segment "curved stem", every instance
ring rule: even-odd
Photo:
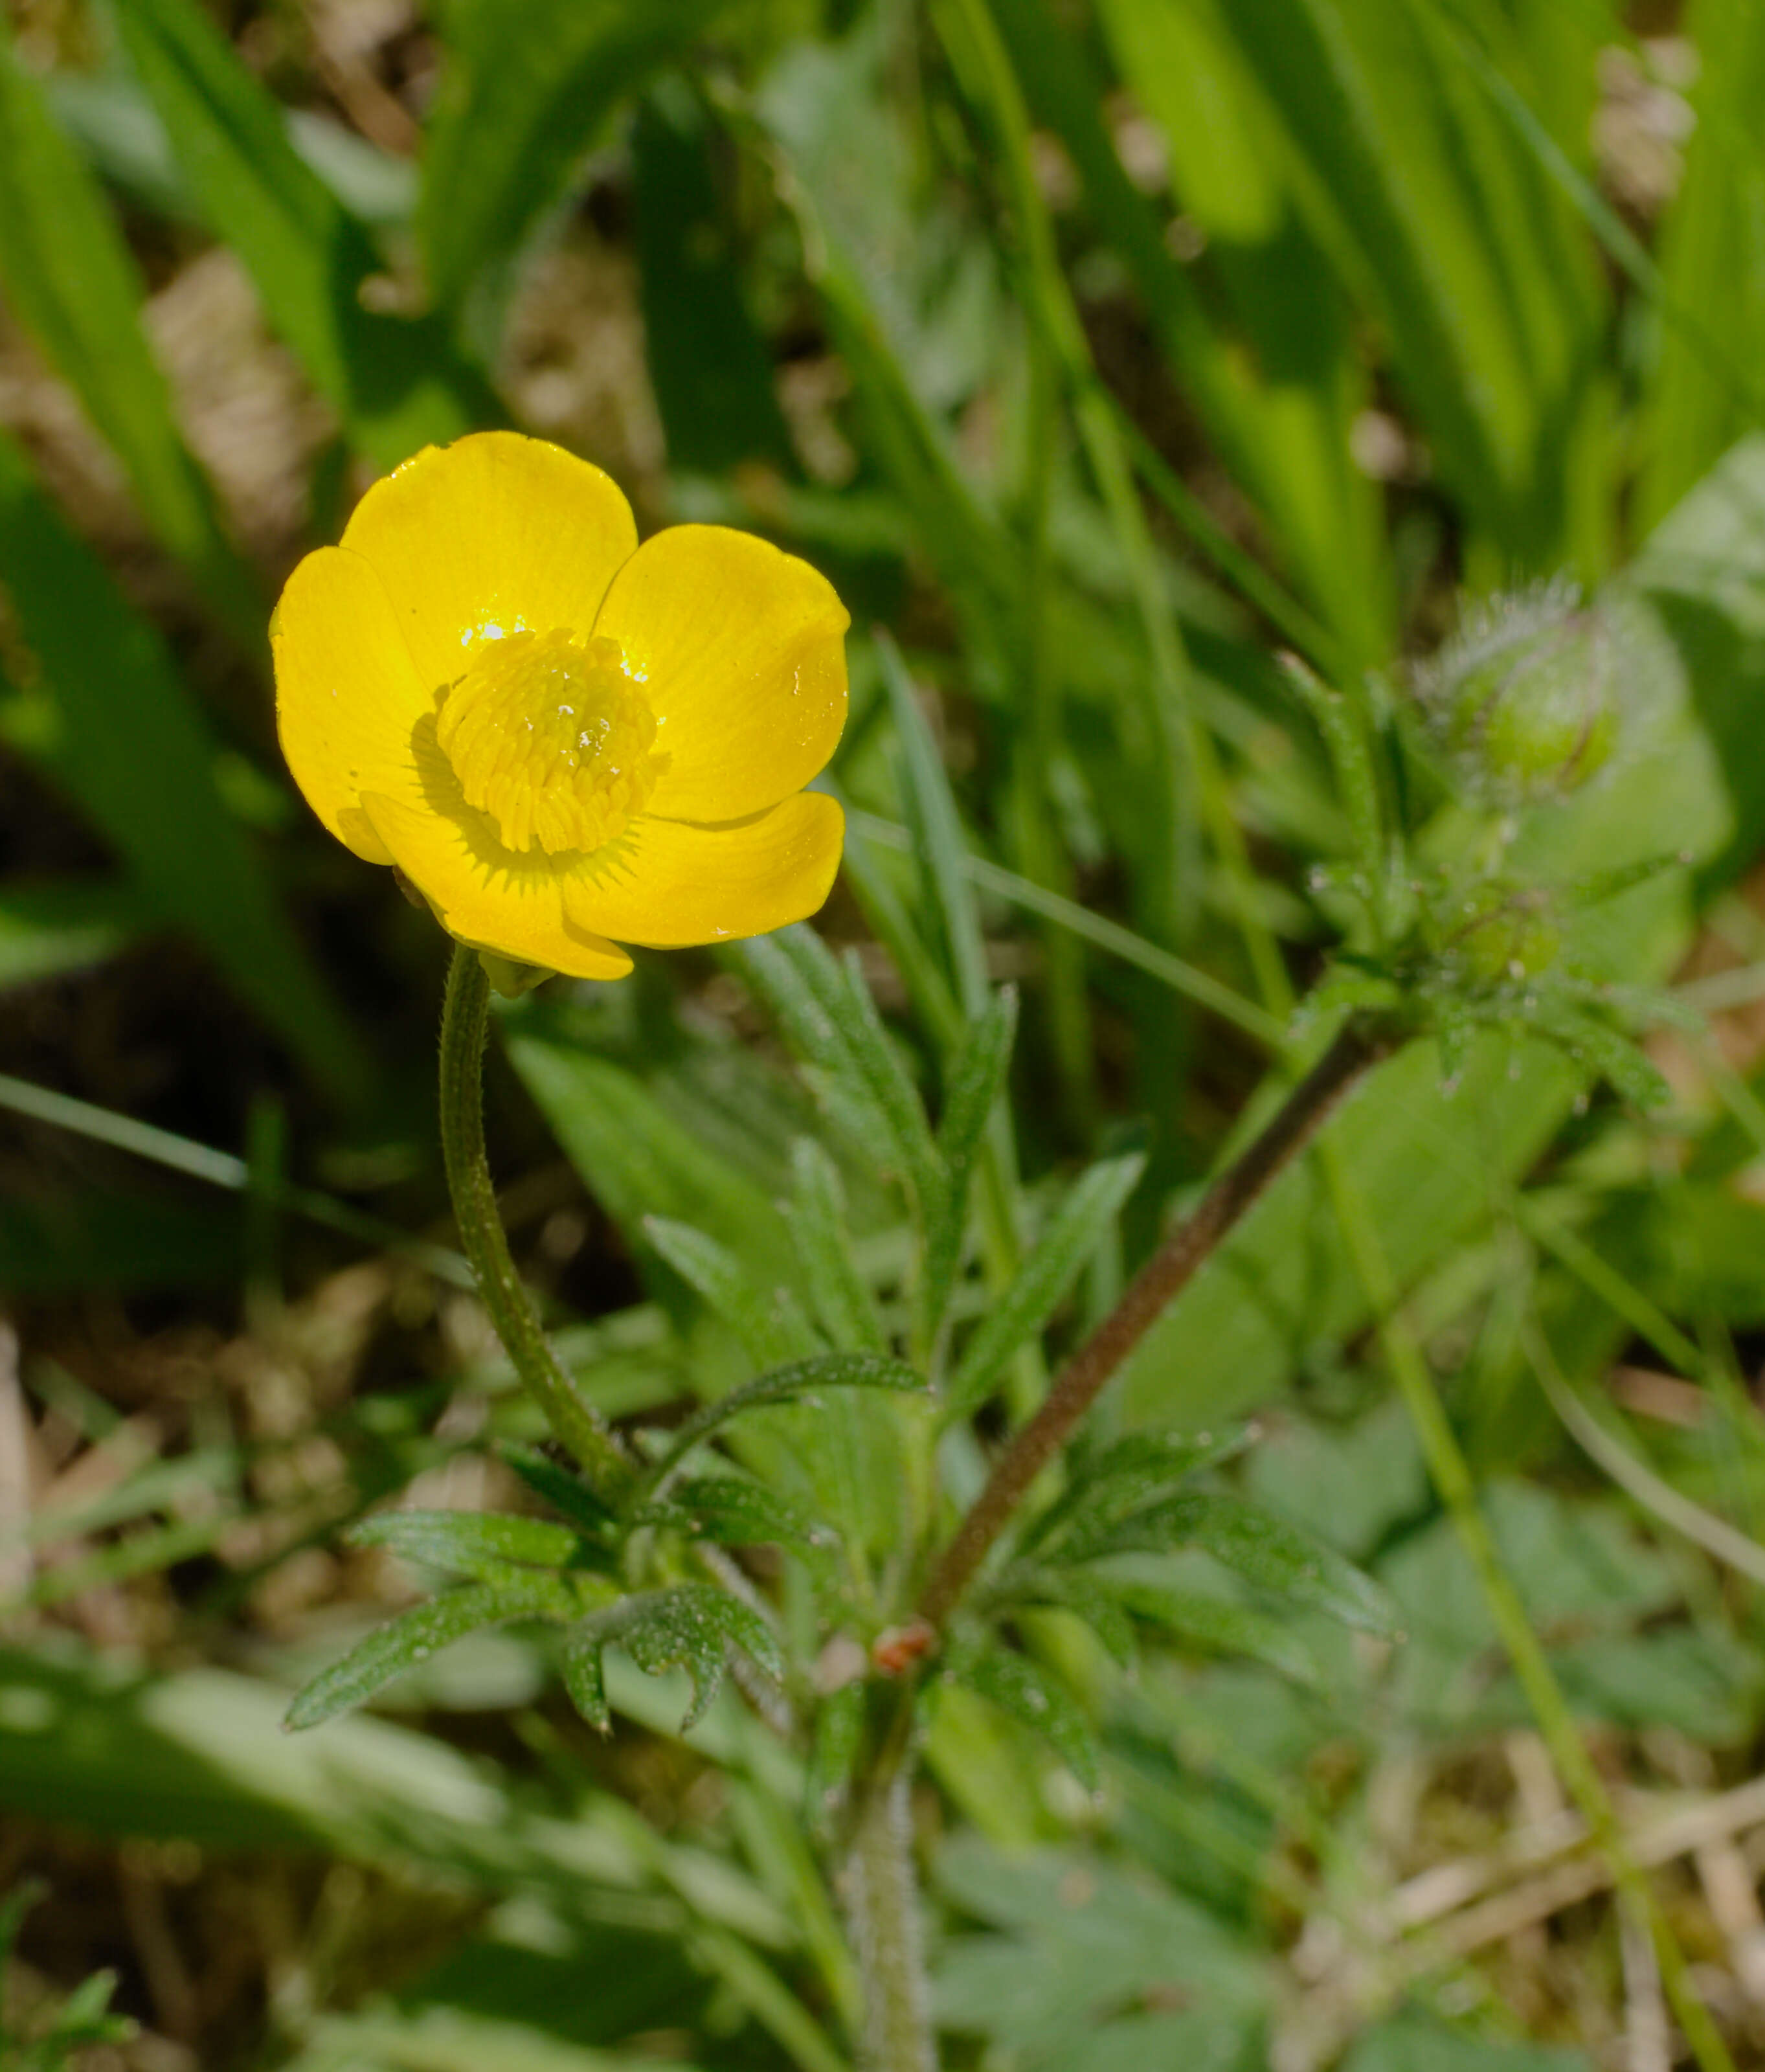
[[[475,951],[456,944],[448,978],[441,1032],[439,1092],[440,1130],[445,1166],[460,1235],[491,1321],[521,1382],[539,1404],[557,1437],[573,1452],[597,1494],[616,1497],[630,1479],[631,1466],[616,1437],[556,1359],[512,1263],[485,1155],[482,1105],[482,1068],[488,1026],[489,983]]]
[[[1217,1178],[1192,1214],[1177,1227],[1131,1284],[1117,1306],[1059,1374],[1036,1415],[1018,1432],[944,1552],[919,1602],[919,1615],[935,1627],[946,1621],[981,1562],[1040,1473],[1054,1458],[1083,1415],[1154,1322],[1287,1164],[1298,1153],[1349,1088],[1394,1046],[1392,1033],[1369,1018],[1352,1018],[1245,1152]]]

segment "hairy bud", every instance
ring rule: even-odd
[[[1619,732],[1615,646],[1610,627],[1598,605],[1583,605],[1574,586],[1559,581],[1515,596],[1493,600],[1475,614],[1426,672],[1421,685],[1437,730],[1468,777],[1506,803],[1567,796],[1590,779],[1611,756]]]

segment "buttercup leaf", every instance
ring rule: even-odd
[[[601,1659],[606,1646],[617,1642],[646,1675],[684,1665],[692,1679],[694,1697],[681,1725],[683,1733],[701,1720],[722,1684],[730,1647],[739,1647],[772,1677],[783,1678],[784,1657],[771,1629],[758,1613],[727,1593],[710,1585],[690,1584],[629,1597],[576,1628],[566,1644],[566,1686],[585,1718],[604,1732],[610,1724]]]
[[[1253,1437],[1253,1427],[1224,1425],[1216,1433],[1143,1433],[1128,1435],[1077,1468],[1066,1491],[1038,1519],[1024,1540],[1026,1548],[1057,1545],[1062,1534],[1081,1520],[1084,1533],[1092,1537],[1162,1495],[1170,1493],[1188,1477],[1239,1453]]]
[[[835,1544],[838,1536],[832,1527],[816,1520],[763,1485],[726,1475],[679,1478],[672,1484],[668,1498],[633,1515],[632,1525],[656,1525],[680,1531],[693,1538],[736,1546],[773,1544],[821,1548]]]
[[[375,1514],[356,1523],[347,1536],[355,1545],[385,1547],[400,1556],[479,1580],[494,1581],[504,1577],[511,1565],[556,1569],[578,1564],[584,1548],[579,1537],[566,1527],[533,1518],[456,1511],[393,1511]]]
[[[1045,1325],[1137,1182],[1145,1164],[1145,1154],[1138,1151],[1096,1162],[1070,1189],[999,1300],[989,1309],[971,1337],[948,1384],[942,1416],[948,1424],[978,1408],[986,1399],[1016,1348]]]
[[[1075,1531],[1063,1550],[1065,1559],[1079,1561],[1127,1552],[1162,1552],[1196,1546],[1261,1588],[1362,1630],[1389,1638],[1400,1630],[1395,1608],[1381,1587],[1354,1566],[1286,1523],[1228,1495],[1195,1491],[1164,1498],[1115,1523]]]
[[[1095,1736],[1079,1704],[1064,1684],[1021,1655],[994,1648],[952,1665],[948,1673],[1044,1738],[1086,1787],[1095,1790],[1100,1780]]]
[[[812,1396],[819,1389],[849,1388],[878,1388],[912,1393],[925,1391],[925,1379],[914,1367],[882,1355],[870,1353],[829,1353],[791,1363],[759,1377],[705,1407],[673,1434],[672,1442],[649,1470],[643,1485],[652,1496],[664,1488],[693,1448],[718,1426],[748,1409]]]
[[[284,1725],[292,1732],[314,1727],[344,1711],[359,1706],[391,1679],[428,1659],[437,1650],[483,1626],[528,1618],[563,1622],[579,1616],[591,1581],[511,1569],[500,1580],[472,1582],[410,1610],[372,1633],[301,1691],[289,1708]]]

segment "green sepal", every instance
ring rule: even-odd
[[[492,990],[502,998],[518,998],[557,974],[552,968],[520,962],[480,948],[476,953]]]

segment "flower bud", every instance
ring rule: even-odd
[[[1614,643],[1610,627],[1598,606],[1582,605],[1573,586],[1557,582],[1514,598],[1496,600],[1466,627],[1428,672],[1427,691],[1439,731],[1467,773],[1504,800],[1536,800],[1574,793],[1604,765],[1616,743],[1618,722]]]

